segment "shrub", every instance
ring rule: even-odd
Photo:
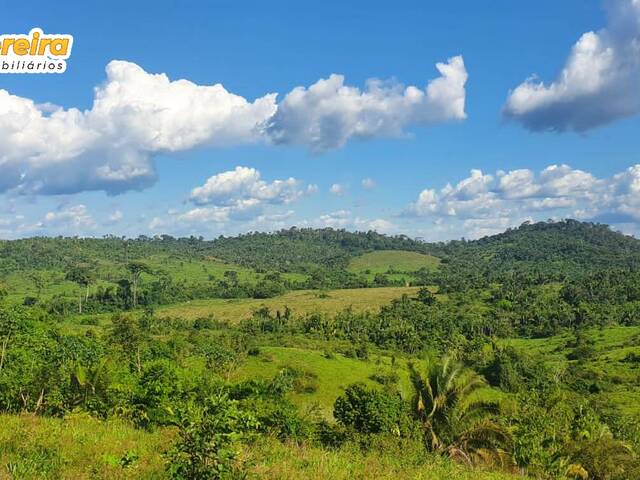
[[[258,423],[253,416],[239,409],[237,402],[229,400],[227,396],[221,395],[207,400],[203,409],[187,409],[178,413],[179,439],[168,454],[168,472],[174,480],[208,480],[244,478],[244,472],[235,462],[237,455],[234,444],[246,434],[257,429]]]
[[[372,434],[386,432],[399,433],[401,420],[406,407],[399,395],[388,394],[375,389],[369,388],[362,384],[354,384],[347,387],[344,394],[335,400],[333,414],[337,421],[344,426],[349,427],[360,433]]]

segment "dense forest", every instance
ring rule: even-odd
[[[294,229],[206,241],[200,238],[36,238],[0,242],[0,412],[7,427],[0,434],[0,460],[9,478],[319,478],[640,479],[640,241],[601,225],[568,220],[530,224],[479,240],[428,244],[405,237],[331,230]],[[382,292],[398,292],[394,299],[382,302]],[[240,313],[242,305],[252,305],[248,314]],[[75,448],[76,440],[89,450]]]

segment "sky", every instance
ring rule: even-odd
[[[0,34],[27,34],[36,26],[46,33],[73,34],[73,45],[64,74],[0,74],[0,239],[42,235],[117,236],[160,235],[216,237],[254,231],[270,231],[292,227],[329,227],[407,235],[431,241],[483,237],[529,221],[569,218],[606,223],[627,234],[640,234],[640,0],[489,1],[305,2],[184,1],[39,2],[0,3]]]

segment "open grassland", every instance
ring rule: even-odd
[[[135,429],[122,422],[104,422],[84,416],[72,416],[64,419],[46,418],[27,415],[23,416],[2,415],[0,434],[0,479],[85,480],[144,479],[167,479],[163,453],[169,449],[175,434],[172,428],[160,428],[151,433]],[[249,477],[269,480],[296,479],[363,479],[504,480],[521,478],[506,474],[470,470],[439,457],[426,455],[422,447],[412,443],[397,451],[375,449],[365,453],[356,447],[337,450],[327,450],[305,444],[283,443],[271,438],[265,438],[253,443],[240,446],[240,459],[249,471]]]
[[[264,306],[273,311],[283,311],[287,306],[296,314],[302,314],[316,312],[332,314],[343,310],[349,307],[356,311],[374,311],[405,294],[414,295],[417,291],[418,287],[386,287],[380,288],[345,289],[323,292],[310,290],[292,291],[278,297],[267,299],[216,299],[198,300],[160,308],[156,311],[159,317],[175,317],[190,320],[197,318],[212,316],[217,319],[232,322],[236,322],[251,316],[254,311]]]
[[[2,415],[0,419],[0,479],[23,479],[80,480],[143,479],[162,478],[164,461],[160,453],[167,449],[173,437],[173,431],[168,429],[151,433],[136,429],[119,422],[103,422],[84,415],[68,417],[64,419],[46,418],[27,415],[22,416]]]
[[[349,263],[348,270],[354,273],[363,273],[368,272],[369,276],[378,273],[385,273],[390,270],[397,272],[413,272],[425,268],[429,270],[433,270],[437,269],[441,260],[433,256],[410,251],[392,250],[381,250],[364,254],[354,258]]]
[[[409,377],[406,359],[396,359],[393,364],[391,357],[374,355],[367,361],[346,357],[342,355],[308,349],[277,347],[262,347],[258,356],[248,358],[235,375],[239,381],[255,378],[271,379],[283,368],[293,368],[309,375],[303,386],[292,394],[292,401],[304,409],[318,408],[321,415],[328,420],[332,419],[333,404],[338,396],[351,384],[359,382],[375,386],[374,375],[397,375],[399,389],[404,397],[409,399],[412,389]]]
[[[424,448],[420,445],[411,442],[390,452],[389,448],[374,449],[364,452],[356,447],[337,450],[328,450],[302,444],[285,444],[275,441],[257,442],[245,452],[248,463],[254,463],[252,471],[258,478],[268,480],[300,479],[315,480],[440,480],[513,480],[524,477],[509,474],[468,469],[440,457],[424,454]]]

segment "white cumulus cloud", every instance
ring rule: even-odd
[[[624,171],[605,178],[598,178],[592,173],[565,165],[551,165],[536,173],[529,169],[521,169],[497,172],[493,175],[485,174],[479,170],[472,170],[469,176],[453,186],[449,184],[440,189],[428,188],[420,192],[417,199],[404,211],[404,216],[424,217],[440,223],[445,219],[451,223],[462,222],[463,230],[478,232],[491,228],[499,229],[507,223],[514,225],[537,216],[538,221],[548,218],[576,218],[614,224],[629,223],[640,224],[640,165],[633,165]]]
[[[0,166],[3,172],[0,190],[16,189],[29,193],[73,193],[85,190],[102,190],[112,193],[145,188],[157,179],[152,157],[159,152],[174,152],[205,145],[227,145],[259,141],[259,126],[276,111],[275,94],[270,94],[251,102],[226,91],[222,85],[200,86],[186,80],[170,81],[165,74],[149,74],[135,64],[122,61],[112,61],[107,66],[106,82],[97,88],[92,109],[85,111],[40,106],[28,99],[11,95],[6,90],[0,90]]]
[[[344,145],[349,139],[399,135],[408,125],[433,123],[464,118],[465,83],[467,74],[460,56],[444,64],[437,64],[442,76],[430,82],[425,90],[412,87],[389,86],[377,81],[370,81],[366,91],[344,85],[344,77],[336,75],[306,88],[297,87],[278,105],[275,93],[269,93],[252,101],[228,91],[221,84],[199,85],[184,79],[172,80],[164,74],[151,74],[132,62],[114,60],[106,66],[106,81],[96,88],[92,106],[89,110],[66,109],[47,103],[40,104],[0,89],[0,192],[11,191],[30,194],[65,194],[96,190],[114,194],[147,188],[156,181],[155,155],[183,151],[199,147],[217,147],[257,143],[266,144],[301,144],[317,152]]]
[[[609,23],[602,30],[584,33],[573,47],[563,69],[553,82],[546,84],[534,77],[527,80],[511,92],[504,108],[504,116],[519,122],[532,131],[571,131],[582,132],[640,112],[640,0],[605,0]]]
[[[191,201],[198,205],[214,204],[221,205],[232,204],[239,200],[253,199],[259,202],[275,204],[287,204],[299,199],[306,193],[315,191],[316,186],[311,185],[304,188],[298,180],[292,177],[282,180],[275,180],[269,183],[261,179],[261,173],[254,168],[239,166],[233,170],[222,172],[210,177],[203,185],[193,189],[190,197]]]
[[[316,185],[305,185],[298,180],[291,177],[283,180],[274,180],[270,182],[263,180],[260,172],[254,168],[239,166],[232,170],[221,172],[212,176],[202,185],[191,190],[190,201],[196,206],[185,211],[174,210],[167,212],[167,216],[154,217],[149,224],[149,228],[156,231],[161,231],[168,228],[185,232],[200,228],[206,230],[208,225],[215,225],[219,228],[233,224],[238,227],[242,225],[246,227],[260,227],[280,225],[293,215],[292,209],[285,212],[277,211],[276,207],[290,204],[318,191]]]
[[[433,80],[423,89],[413,86],[405,87],[396,83],[387,83],[374,79],[368,81],[365,91],[346,85],[344,76],[335,74],[326,79],[320,80],[308,88],[298,87],[285,96],[273,118],[269,120],[268,134],[274,143],[304,145],[317,153],[341,147],[351,139],[401,136],[410,125],[427,125],[466,118],[465,107],[467,73],[461,55],[435,65],[441,76]]]

